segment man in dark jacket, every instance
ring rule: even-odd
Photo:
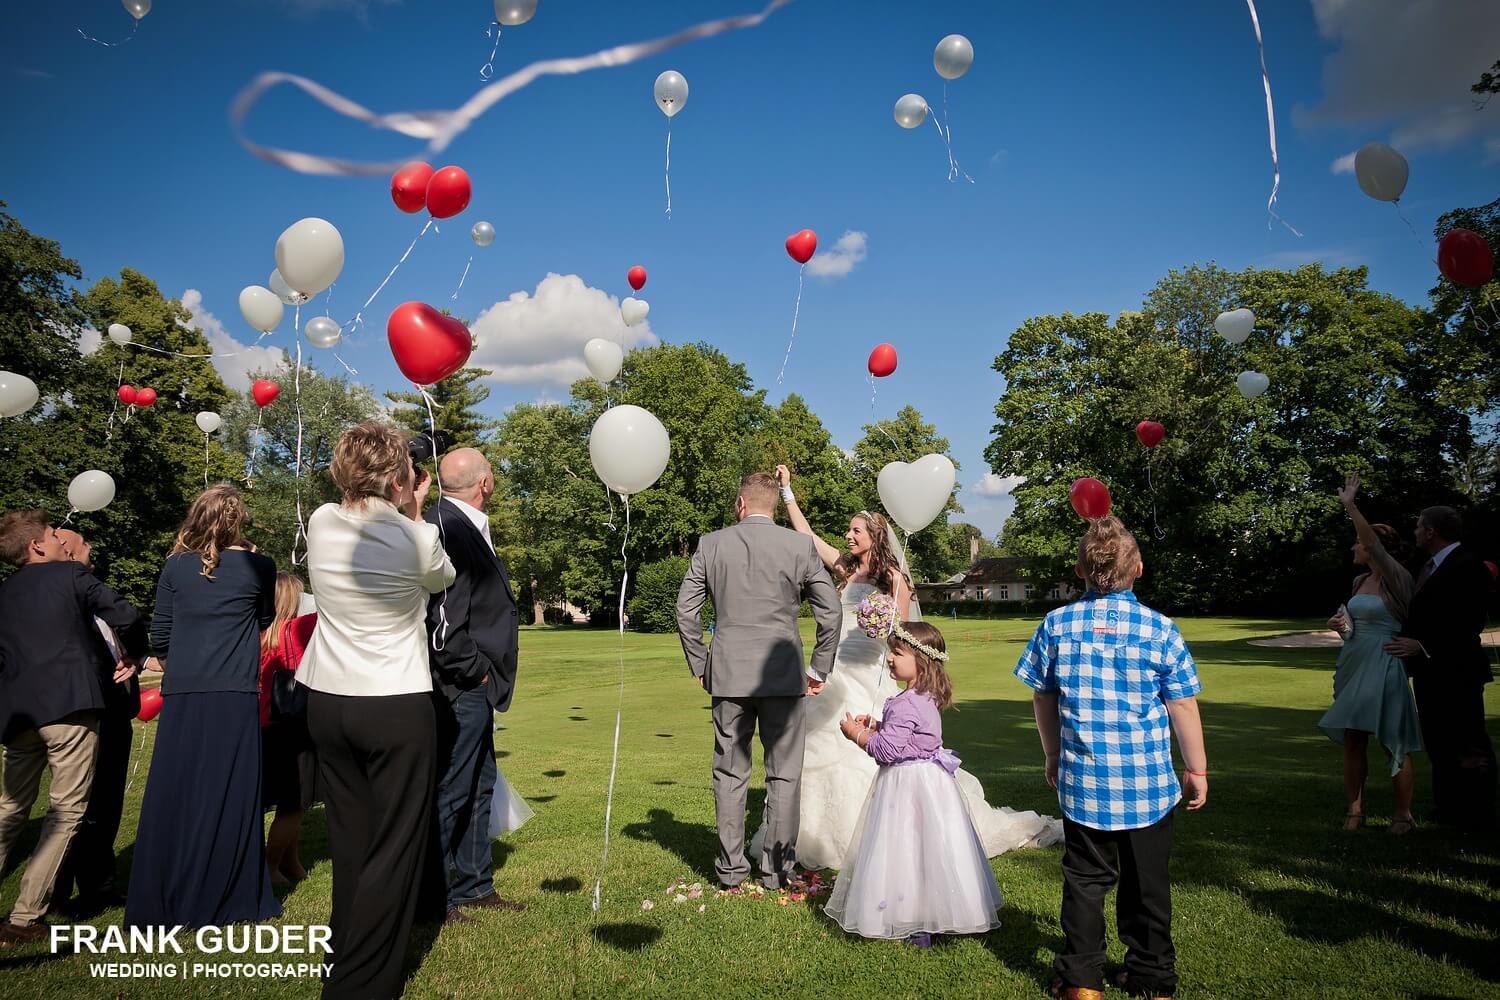
[[[35,800],[44,768],[51,771],[48,812],[9,921],[0,927],[0,946],[44,939],[48,931],[44,919],[60,867],[86,810],[94,773],[100,715],[106,706],[104,684],[125,679],[147,649],[147,627],[139,612],[71,559],[43,510],[12,512],[0,519],[0,557],[19,569],[0,585],[0,739],[5,745],[3,788],[0,792],[0,870],[6,861]],[[119,635],[124,661],[119,667],[109,655],[94,621],[97,616]]]

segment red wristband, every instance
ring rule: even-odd
[[[1204,777],[1208,776],[1208,771],[1196,771],[1185,768],[1185,773],[1195,776]]]

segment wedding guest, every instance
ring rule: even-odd
[[[371,421],[345,430],[335,447],[330,473],[343,494],[341,503],[323,505],[308,521],[308,566],[320,616],[296,678],[309,689],[308,724],[317,755],[333,865],[332,971],[323,988],[323,997],[383,998],[399,996],[436,783],[436,736],[426,624],[428,598],[452,585],[455,575],[436,528],[420,519],[431,477],[417,475],[403,435],[391,426]]]
[[[1373,733],[1387,752],[1394,791],[1394,810],[1389,832],[1394,835],[1408,834],[1414,824],[1411,809],[1414,782],[1411,752],[1422,750],[1417,708],[1403,662],[1384,650],[1384,644],[1399,632],[1408,616],[1414,582],[1402,563],[1406,554],[1397,530],[1386,524],[1370,525],[1356,505],[1360,476],[1352,473],[1338,496],[1355,525],[1354,562],[1367,570],[1355,579],[1352,594],[1345,607],[1330,620],[1330,626],[1347,637],[1337,660],[1333,684],[1335,700],[1318,724],[1329,738],[1344,745],[1344,781],[1347,803],[1344,830],[1358,830],[1365,822],[1363,791],[1368,772],[1368,740]]]
[[[1080,543],[1075,571],[1088,585],[1082,599],[1048,613],[1016,665],[1015,676],[1034,689],[1033,708],[1045,756],[1045,778],[1058,792],[1064,815],[1063,895],[1061,916],[1065,948],[1055,959],[1051,996],[1078,1000],[1101,995],[1105,952],[1104,897],[1117,884],[1117,933],[1127,949],[1125,968],[1114,984],[1133,995],[1172,996],[1177,980],[1171,933],[1170,855],[1172,812],[1183,795],[1172,767],[1171,732],[1175,732],[1185,764],[1189,811],[1201,808],[1208,799],[1207,765],[1196,695],[1201,688],[1192,656],[1172,620],[1137,602],[1133,583],[1144,571],[1137,542],[1116,517],[1110,516],[1092,522]]]
[[[1433,821],[1472,829],[1493,829],[1495,822],[1496,758],[1486,729],[1483,690],[1493,677],[1480,637],[1486,623],[1486,600],[1493,582],[1479,554],[1462,544],[1463,522],[1455,509],[1440,506],[1427,508],[1419,517],[1415,533],[1416,546],[1430,555],[1417,577],[1408,617],[1401,634],[1385,643],[1386,651],[1403,659],[1412,676],[1423,741],[1432,765]]]
[[[243,538],[249,514],[237,488],[226,483],[206,488],[192,503],[158,581],[151,631],[152,654],[163,663],[163,708],[156,722],[156,737],[137,830],[125,915],[126,926],[215,926],[267,919],[281,914],[264,862],[260,801],[261,759],[258,701],[258,636],[274,617],[275,563]]]
[[[316,761],[308,734],[305,711],[282,714],[272,706],[278,683],[291,682],[316,623],[316,615],[298,616],[304,588],[302,581],[290,573],[280,572],[275,579],[275,618],[260,638],[259,706],[262,741],[262,809],[276,811],[266,837],[266,862],[273,885],[286,886],[307,876],[298,856],[298,841],[304,813],[314,800]]]
[[[903,692],[886,699],[881,719],[845,714],[840,731],[880,766],[869,792],[825,912],[846,931],[870,938],[903,939],[924,948],[931,945],[933,935],[982,933],[999,925],[996,912],[1003,900],[982,842],[954,776],[960,760],[942,745],[941,712],[952,705],[952,686],[944,665],[949,659],[941,632],[924,622],[896,623],[888,639],[887,667],[892,678],[904,686]]]
[[[8,920],[0,925],[0,946],[46,940],[49,931],[45,921],[57,875],[86,811],[94,772],[100,714],[106,709],[105,683],[126,680],[147,648],[145,623],[138,611],[73,560],[42,510],[10,511],[0,518],[0,558],[18,569],[0,584],[0,740],[5,746],[0,792],[0,871],[5,868],[37,796],[43,770],[50,771],[48,809]],[[119,663],[109,658],[94,621],[96,616],[118,631],[125,655]]]

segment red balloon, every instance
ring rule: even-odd
[[[138,390],[136,396],[135,404],[142,408],[148,408],[154,404],[158,398],[157,391],[153,388],[145,387]]]
[[[140,696],[140,709],[137,717],[140,721],[148,722],[156,718],[163,706],[163,695],[159,688],[141,689]]]
[[[279,395],[279,385],[274,381],[263,379],[256,379],[252,386],[252,395],[257,406],[264,407],[273,402]]]
[[[441,169],[432,175],[426,190],[426,206],[433,218],[444,219],[457,215],[468,207],[472,193],[470,178],[464,170],[455,166],[449,166]]]
[[[1137,424],[1135,430],[1136,435],[1142,445],[1149,449],[1155,448],[1164,438],[1166,431],[1164,426],[1157,421],[1146,420]]]
[[[645,268],[640,265],[635,265],[628,270],[627,275],[627,279],[632,288],[638,291],[644,286],[647,280],[647,273]]]
[[[420,302],[412,301],[398,306],[390,315],[387,328],[389,344],[398,367],[408,379],[419,385],[430,385],[456,372],[467,363],[472,349],[471,334],[462,322]]]
[[[1498,565],[1492,561],[1486,560],[1485,564],[1489,571],[1493,579],[1500,578],[1500,565]]]
[[[117,390],[117,394],[120,401],[128,405],[133,405],[137,403],[138,393],[135,388],[127,384],[121,384]]]
[[[896,349],[890,343],[881,343],[871,353],[868,360],[868,370],[874,377],[886,377],[890,375],[896,370],[898,361]]]
[[[800,264],[805,264],[815,253],[817,245],[817,238],[815,232],[809,229],[805,229],[788,237],[786,241],[786,250],[791,257]]]
[[[426,206],[427,190],[434,173],[433,168],[425,162],[415,161],[403,166],[396,171],[391,180],[391,196],[396,206],[403,212],[414,213],[421,211]]]
[[[1082,478],[1075,481],[1070,488],[1070,500],[1074,510],[1081,517],[1087,520],[1095,520],[1107,516],[1111,508],[1111,497],[1105,484],[1095,478]]]
[[[1493,254],[1487,242],[1480,234],[1464,228],[1456,228],[1449,231],[1440,242],[1438,253],[1439,268],[1446,277],[1457,284],[1469,287],[1480,287],[1489,282],[1493,275]]]

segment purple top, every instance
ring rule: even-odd
[[[940,712],[934,700],[929,695],[909,689],[886,700],[879,729],[868,740],[865,751],[882,766],[910,761],[931,760],[941,755],[950,756],[942,747],[942,726]]]

